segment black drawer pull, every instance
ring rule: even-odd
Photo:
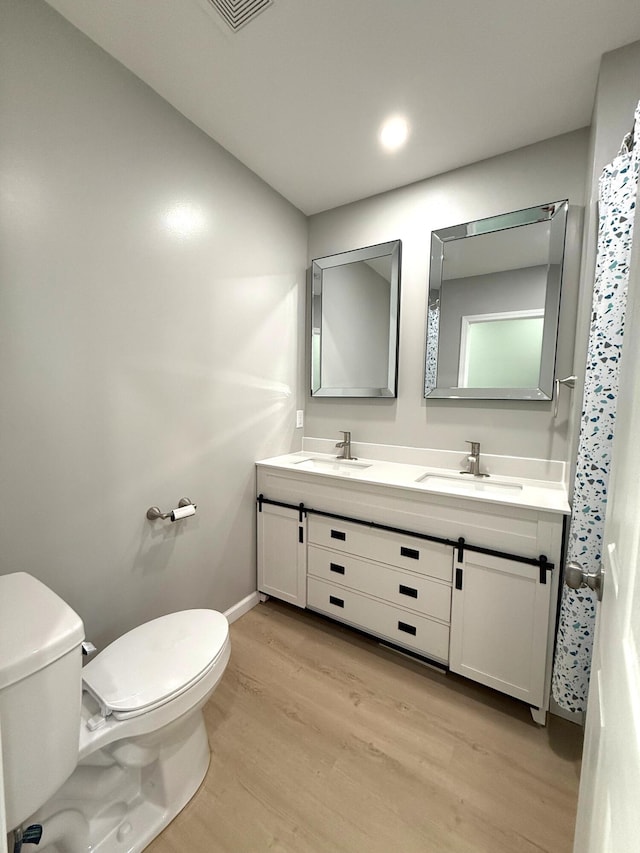
[[[329,601],[330,603],[339,607],[344,608],[344,600],[341,599],[335,596],[330,595],[329,597]]]
[[[398,623],[398,630],[402,631],[414,636],[416,635],[417,631],[416,627],[400,621]]]
[[[330,534],[331,538],[346,541],[346,533],[342,531],[332,529]]]
[[[401,584],[399,586],[399,593],[416,599],[418,598],[418,590]]]
[[[406,557],[417,560],[419,559],[419,550],[405,547],[401,547],[400,552],[402,557]]]
[[[345,574],[345,567],[334,563],[330,563],[330,571],[333,572],[343,575]]]

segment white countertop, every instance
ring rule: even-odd
[[[340,460],[335,455],[313,452],[300,451],[259,461],[258,466],[281,470],[307,477],[319,477],[394,487],[432,495],[440,495],[455,499],[480,501],[565,514],[571,514],[567,493],[564,483],[558,482],[498,475],[479,478],[450,469],[374,459]]]

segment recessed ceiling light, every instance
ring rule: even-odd
[[[382,146],[389,151],[395,151],[404,145],[408,137],[409,129],[407,121],[402,116],[393,116],[385,121],[380,130],[379,135],[379,139]]]

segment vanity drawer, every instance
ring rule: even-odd
[[[431,542],[406,534],[374,529],[362,525],[311,515],[308,521],[308,542],[338,551],[374,560],[446,581],[450,583],[452,579],[453,549],[449,546]]]
[[[352,556],[310,545],[308,549],[308,572],[316,577],[383,599],[388,602],[446,622],[450,622],[451,602],[451,587],[445,583],[378,564],[365,561]]]
[[[395,644],[409,648],[441,662],[448,663],[449,645],[449,626],[414,613],[410,613],[396,606],[379,601],[358,593],[313,577],[308,577],[307,606],[320,612],[386,639]]]

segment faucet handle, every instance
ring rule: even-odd
[[[480,442],[470,441],[471,440],[466,440],[466,444],[467,443],[471,445],[471,455],[477,456],[480,452]]]
[[[351,456],[351,431],[346,431],[340,430],[344,436],[343,441],[336,443],[336,448],[343,448],[343,452],[341,456],[338,457],[338,459],[354,460],[356,457]]]

